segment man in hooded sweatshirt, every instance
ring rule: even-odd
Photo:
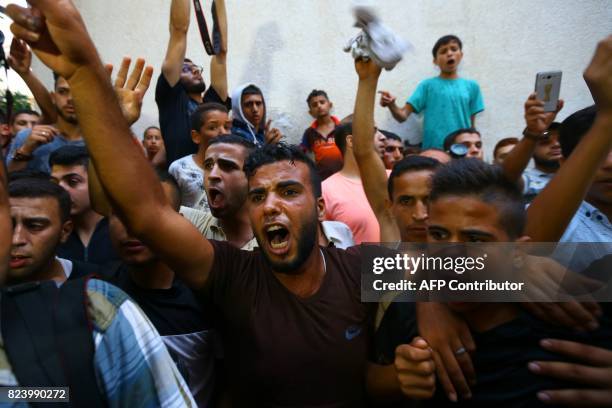
[[[278,143],[283,136],[279,129],[271,128],[271,120],[266,120],[266,105],[261,89],[252,84],[244,84],[233,90],[232,97],[232,110],[233,116],[232,133],[240,136],[244,138],[258,146],[262,146],[265,143]]]

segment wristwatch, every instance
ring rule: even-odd
[[[544,140],[549,137],[549,133],[550,132],[546,131],[540,134],[530,132],[527,127],[525,128],[522,134],[524,137],[533,141],[539,141]]]
[[[33,157],[33,155],[31,154],[26,154],[19,151],[19,148],[13,155],[11,159],[11,160],[16,161],[30,161]]]

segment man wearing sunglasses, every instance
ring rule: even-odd
[[[207,88],[202,75],[204,69],[185,57],[187,42],[187,34],[190,22],[190,0],[172,0],[170,14],[170,38],[166,54],[156,88],[155,99],[158,106],[160,126],[166,149],[168,163],[197,152],[197,146],[191,139],[191,131],[190,115],[204,102],[215,102],[225,105],[231,110],[231,101],[228,96],[227,83],[226,57],[227,53],[227,22],[225,4],[225,0],[216,0],[217,21],[220,35],[220,45],[217,53],[211,58],[210,69],[211,85]]]

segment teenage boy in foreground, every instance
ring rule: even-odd
[[[600,369],[586,366],[543,363],[530,365],[530,369],[534,372],[545,374],[572,381],[577,378],[571,374],[574,370],[586,373],[593,368],[593,379],[588,382],[595,389],[583,391],[568,390],[556,392],[542,392],[538,397],[543,400],[556,401],[562,402],[562,397],[577,404],[582,402],[580,395],[584,395],[590,402],[605,401],[606,393],[610,392],[610,383],[605,380],[607,371],[611,365],[610,352],[580,344],[554,341],[550,341],[542,344],[547,350],[561,353],[574,358],[578,356],[580,350],[585,351],[581,359],[588,364],[605,367]],[[579,156],[574,158],[574,162],[585,159],[584,155],[590,153],[594,162],[590,167],[597,168],[598,164],[609,150],[610,136],[605,130],[609,128],[611,99],[609,95],[605,95],[605,90],[612,89],[605,81],[610,79],[610,54],[612,54],[612,36],[601,43],[592,63],[585,74],[594,96],[600,107],[599,114],[592,129],[585,138],[589,142],[584,142],[579,151]],[[357,65],[360,76],[360,84],[355,111],[354,119],[359,129],[368,128],[373,129],[373,122],[371,118],[369,124],[362,121],[373,116],[373,108],[366,102],[370,100],[373,107],[376,80],[380,71],[363,69],[358,61]],[[452,180],[446,184],[445,191],[451,195],[461,196],[463,190],[469,191],[461,187],[462,182],[471,178],[470,174],[478,175],[487,174],[483,169],[465,172],[458,176],[451,171],[444,172],[447,178]],[[398,370],[403,369],[405,375],[399,379],[405,393],[415,386],[410,381],[415,377],[406,363],[405,359],[411,357],[411,351],[404,348],[396,359],[396,366]],[[479,183],[484,191],[490,183],[495,185],[495,180],[505,186],[509,194],[507,202],[514,203],[518,212],[522,213],[522,207],[516,204],[518,190],[513,192],[510,184],[503,179],[500,174],[494,174],[489,170],[490,175],[488,182]],[[367,140],[367,134],[361,138],[357,133],[356,138],[356,153],[358,160],[364,157],[364,149],[359,149],[361,145],[358,140]],[[432,375],[431,364],[427,363],[428,368],[417,374],[416,379]],[[449,212],[464,210],[470,206],[458,206],[441,206]],[[433,393],[433,385],[430,380],[420,382],[421,386]],[[516,229],[518,222],[496,226],[497,228]],[[414,340],[418,348],[427,348],[427,344],[420,340]],[[432,218],[433,204],[431,204],[429,225],[431,229],[433,224]],[[597,180],[603,180],[602,174],[607,174],[601,170]],[[456,217],[456,220],[463,220],[467,215]],[[422,394],[416,393],[411,396],[422,398]],[[478,225],[476,220],[468,225]],[[587,353],[592,353],[593,357],[586,357]],[[477,166],[477,162],[472,162],[472,166]],[[434,358],[429,353],[427,359]],[[437,360],[435,369],[439,369]],[[509,199],[511,194],[515,200]],[[466,160],[466,166],[471,162]],[[468,235],[460,239],[467,239]],[[518,236],[515,230],[514,235]],[[387,381],[387,390],[389,385]]]
[[[11,5],[8,11],[15,22],[12,32],[33,44],[33,49],[44,63],[67,78],[74,92],[74,101],[93,162],[102,184],[127,227],[146,244],[200,296],[210,299],[219,308],[232,396],[239,405],[243,398],[251,405],[277,406],[296,405],[314,405],[363,406],[363,386],[368,340],[369,307],[360,302],[360,253],[357,248],[345,251],[332,248],[321,248],[316,245],[318,216],[324,205],[320,198],[320,180],[312,162],[297,148],[269,145],[250,156],[245,166],[249,187],[249,216],[261,250],[256,252],[241,251],[226,243],[207,240],[169,205],[151,167],[134,143],[103,66],[78,12],[69,1],[31,0],[32,10]],[[29,26],[27,16],[34,12],[44,14],[44,23],[36,27]]]

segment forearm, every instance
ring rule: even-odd
[[[69,80],[81,129],[98,176],[114,207],[123,217],[129,228],[135,233],[142,230],[156,215],[151,213],[165,204],[165,199],[160,185],[153,171],[132,139],[127,123],[123,116],[107,74],[101,64],[92,63],[79,69]],[[140,205],[141,201],[150,204],[146,206]]]
[[[537,143],[531,139],[523,138],[512,150],[505,159],[501,167],[507,179],[513,182],[518,182],[532,157]]]
[[[228,37],[228,31],[227,14],[225,4],[225,0],[215,0],[218,27],[220,34],[220,48],[219,53],[213,56],[210,63],[211,85],[219,96],[223,101],[227,100],[228,96],[227,65]]]
[[[162,67],[163,74],[170,85],[173,86],[179,81],[183,62],[185,57],[187,42],[187,37],[190,21],[190,4],[189,0],[172,0],[170,15],[170,37],[166,55]]]
[[[402,107],[399,107],[394,101],[389,107],[393,117],[399,122],[403,122],[406,121],[409,116],[411,112],[408,110],[406,106]]]
[[[21,75],[21,77],[32,93],[36,102],[41,110],[42,115],[40,124],[54,124],[57,120],[57,112],[48,90],[36,76],[30,71],[26,74]]]
[[[375,132],[374,125],[374,109],[378,76],[365,79],[360,79],[358,86],[353,119],[353,138],[354,154],[361,174],[367,176],[362,178],[365,193],[372,208],[378,219],[386,212],[387,182],[386,172],[383,163],[375,149],[373,136]]]
[[[106,197],[106,195],[95,170],[93,163],[89,161],[88,168],[88,188],[91,207],[94,211],[100,214],[108,217],[111,213],[112,208]]]
[[[535,199],[527,211],[527,221],[525,234],[537,242],[555,242],[560,239],[590,187],[595,174],[603,161],[607,156],[612,148],[612,138],[610,138],[610,129],[612,129],[612,113],[597,114],[594,124],[545,188]]]

